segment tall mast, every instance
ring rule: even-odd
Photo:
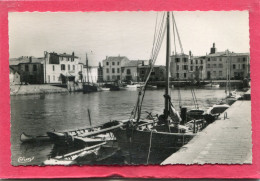
[[[168,117],[169,113],[169,106],[170,108],[169,103],[169,67],[170,51],[170,33],[169,16],[169,12],[167,12],[167,29],[166,46],[166,83],[165,87],[166,85],[165,92],[165,107],[164,114],[167,114],[164,116]]]
[[[88,59],[87,52],[86,54],[86,61],[87,75],[87,82],[89,85],[89,72]]]

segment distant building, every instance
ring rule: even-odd
[[[81,74],[83,71],[83,64],[79,62],[79,57],[75,56],[74,53],[70,54],[62,53],[64,54],[51,53],[45,52],[45,56],[44,69],[45,67],[44,76],[44,83],[65,83],[68,81],[81,81]]]
[[[189,68],[189,79],[193,80],[197,80],[197,81],[206,79],[206,57],[204,56],[192,56],[191,54],[189,62],[190,63]]]
[[[19,75],[18,71],[15,70],[11,67],[9,67],[9,77],[10,85],[14,85],[21,84],[20,77],[20,73]]]
[[[170,67],[171,77],[176,80],[203,80],[226,79],[229,75],[231,79],[242,79],[250,76],[250,60],[249,53],[237,53],[226,51],[222,52],[218,52],[214,42],[213,45],[210,49],[210,53],[208,55],[200,56],[193,56],[190,51],[190,55],[182,54],[171,55]]]
[[[154,66],[151,73],[149,80],[150,81],[164,81],[165,79],[166,71],[166,67],[161,65],[154,65]],[[150,70],[150,66],[148,65],[143,65],[138,67],[138,73],[139,81],[143,82],[146,81],[147,76]]]
[[[10,68],[14,70],[15,71],[19,72],[20,76],[20,82],[24,83],[33,84],[40,84],[44,83],[44,68],[43,66],[44,58],[40,58],[30,57],[23,56],[15,59],[10,59],[9,64]]]
[[[170,71],[171,77],[172,79],[181,80],[187,80],[189,77],[189,65],[190,67],[189,59],[189,55],[183,54],[174,54],[176,55],[172,55],[170,61]]]
[[[103,80],[106,81],[112,81],[121,80],[122,76],[121,68],[127,63],[130,61],[127,57],[118,55],[120,56],[110,57],[106,57],[105,61],[104,59],[103,62]]]
[[[206,78],[209,79],[226,79],[229,75],[231,79],[242,79],[250,76],[250,60],[249,53],[236,53],[227,51],[223,52],[217,52],[215,47],[215,43],[211,49],[210,54],[206,55]]]
[[[148,60],[132,60],[123,65],[122,66],[121,70],[122,74],[121,79],[123,81],[132,81],[136,82],[139,81],[138,70],[140,66],[144,66],[148,64]]]

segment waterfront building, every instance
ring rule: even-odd
[[[166,71],[166,67],[161,65],[154,65],[153,67],[149,81],[164,81],[165,79]],[[150,66],[148,65],[142,65],[138,67],[138,75],[139,79],[138,81],[144,82],[146,79],[147,75],[150,70]]]
[[[218,52],[215,46],[215,43],[213,43],[213,46],[210,51],[210,54],[206,55],[206,77],[208,80],[221,79],[226,79],[228,75],[232,79],[242,79],[250,76],[250,60],[249,53],[236,53],[228,51]]]
[[[121,80],[122,76],[121,68],[127,63],[130,61],[127,57],[118,55],[120,56],[112,56],[108,57],[108,55],[104,61],[103,59],[103,81],[114,81]]]
[[[198,81],[206,79],[206,57],[204,56],[195,56],[191,55],[191,53],[190,52],[189,67],[189,78],[190,80],[194,80]]]
[[[30,56],[22,56],[22,57],[10,59],[9,63],[9,67],[13,70],[20,73],[20,81],[21,83],[30,84],[40,84],[44,83],[44,75],[43,77],[44,68],[43,66],[44,58],[37,58]]]
[[[189,79],[189,65],[190,67],[189,59],[189,55],[182,53],[180,54],[175,54],[170,57],[170,74],[172,79],[175,80],[185,80]]]
[[[231,79],[235,79],[240,80],[250,76],[250,58],[249,53],[238,53],[227,51],[218,52],[214,42],[213,45],[210,49],[210,53],[206,55],[200,56],[193,56],[190,51],[190,55],[182,54],[176,54],[171,56],[170,67],[171,77],[175,80],[216,80],[227,79],[227,76],[230,76]]]
[[[67,81],[81,81],[81,74],[83,71],[83,64],[79,62],[79,57],[75,56],[74,52],[71,54],[67,54],[65,53],[61,54],[45,52],[45,56],[44,69],[45,67],[44,76],[44,83],[67,83]]]
[[[121,71],[122,72],[122,76],[121,80],[124,81],[132,81],[136,82],[139,81],[138,71],[140,67],[140,66],[144,66],[148,64],[148,60],[132,60],[128,62],[122,66]]]
[[[14,85],[21,84],[20,77],[20,73],[19,75],[18,71],[15,70],[11,67],[9,67],[9,77],[10,85]]]

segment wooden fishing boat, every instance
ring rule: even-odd
[[[47,135],[43,135],[37,136],[27,135],[26,133],[22,133],[20,136],[20,141],[24,143],[27,142],[39,142],[46,141],[50,141],[50,137]]]
[[[88,146],[82,149],[60,156],[57,156],[53,158],[48,158],[50,159],[45,160],[43,164],[46,165],[70,165],[75,164],[77,160],[82,159],[88,159],[90,162],[96,159],[96,156],[98,151],[101,147],[101,146],[106,144],[106,142],[101,142],[103,143],[96,144],[92,146]]]
[[[169,79],[170,75],[169,71],[170,53],[170,29],[169,25],[170,21],[170,14],[171,13],[167,12],[165,25],[161,24],[161,28],[166,25],[166,32],[167,36],[166,41],[166,60],[165,89],[164,102],[165,102],[163,114],[159,116],[154,117],[153,121],[147,120],[144,121],[148,123],[140,124],[141,110],[143,98],[145,91],[146,86],[143,86],[140,90],[138,94],[138,99],[133,111],[132,110],[132,115],[135,119],[129,121],[121,127],[113,130],[113,134],[114,134],[118,142],[119,146],[123,152],[127,152],[131,155],[138,154],[142,151],[147,153],[147,164],[149,161],[149,156],[152,150],[162,151],[167,150],[176,150],[180,148],[187,143],[196,135],[196,131],[201,131],[195,127],[195,129],[191,130],[186,126],[180,125],[181,119],[178,113],[175,109],[171,101],[169,90]],[[151,66],[150,71],[147,77],[144,85],[146,85],[150,77],[156,58],[151,59]],[[154,41],[161,45],[163,35],[156,37],[158,38]],[[158,52],[151,51],[155,54],[151,57],[157,57]],[[173,14],[172,15],[172,20],[176,26]],[[165,22],[163,19],[161,22]]]

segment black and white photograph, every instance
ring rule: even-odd
[[[123,165],[226,164],[252,164],[252,140],[251,113],[249,12],[245,11],[125,11],[121,12],[8,12],[10,101],[11,111],[11,162],[12,166],[79,165]]]

